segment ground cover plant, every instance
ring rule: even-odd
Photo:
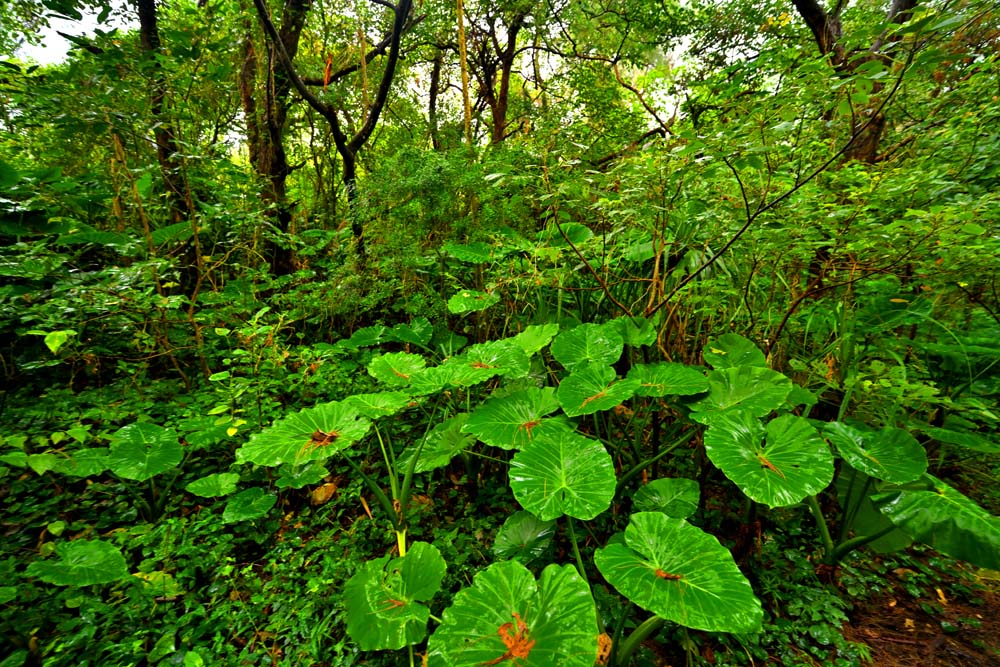
[[[161,2],[18,1],[0,10],[3,27],[94,17],[101,30],[70,35],[75,49],[59,63],[39,67],[13,54],[38,33],[0,30],[0,298],[0,497],[4,540],[0,544],[0,665],[725,665],[999,664],[1000,474],[1000,225],[998,14],[990,2],[525,3]]]

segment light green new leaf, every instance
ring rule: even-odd
[[[547,438],[537,437],[514,456],[509,469],[510,485],[515,497],[522,506],[543,520],[552,520],[564,514],[584,520],[590,520],[607,509],[614,495],[616,479],[612,459],[601,443],[573,432],[560,431]]]
[[[452,381],[457,386],[471,386],[498,376],[516,378],[526,375],[530,368],[530,358],[511,338],[471,346],[463,354],[448,361],[449,365],[454,363],[463,368],[463,373],[455,375]]]
[[[651,321],[641,317],[630,318],[626,316],[610,320],[605,324],[615,330],[623,339],[626,346],[637,347],[655,344],[657,337],[656,330]]]
[[[453,604],[443,612],[442,623],[431,637],[428,646],[428,667],[480,667],[484,665],[532,667],[593,667],[597,656],[597,639],[598,631],[596,609],[589,587],[573,566],[551,564],[544,569],[537,583],[529,570],[517,561],[510,560],[493,564],[476,575],[472,586],[456,593]],[[516,659],[507,654],[515,646],[520,654]]]
[[[367,369],[369,374],[376,379],[391,386],[402,387],[410,384],[412,376],[422,370],[426,364],[425,358],[419,355],[403,352],[385,354],[372,360],[369,364]]]
[[[266,515],[275,504],[277,500],[276,495],[266,494],[261,487],[254,487],[243,491],[229,498],[223,512],[223,523],[231,523],[257,519]]]
[[[709,341],[703,350],[703,357],[706,363],[710,364],[714,369],[718,370],[743,366],[766,367],[766,359],[764,353],[751,341],[737,334],[728,333]]]
[[[321,461],[344,449],[366,435],[370,427],[370,420],[360,416],[356,408],[340,402],[331,402],[305,409],[279,420],[262,432],[256,434],[236,452],[237,463],[251,462],[258,465],[275,466],[285,463],[301,464],[310,461]]]
[[[176,431],[148,423],[136,423],[124,427],[115,432],[111,446],[108,465],[114,474],[126,479],[143,481],[174,468],[181,463],[183,452]]]
[[[823,433],[835,446],[840,454],[850,466],[871,477],[896,484],[904,484],[918,479],[926,472],[928,464],[925,451],[918,441],[904,430],[895,428],[886,428],[879,431],[862,431],[840,422],[830,422],[824,426]]]
[[[559,331],[559,325],[555,323],[549,323],[542,325],[533,325],[526,327],[523,331],[510,339],[521,348],[524,352],[530,356],[538,352],[551,342],[553,338]]]
[[[783,375],[770,369],[750,366],[742,366],[735,368],[727,368],[713,371],[708,375],[709,393],[706,397],[691,405],[691,419],[710,426],[718,419],[734,413],[748,413],[756,417],[763,417],[782,406],[792,389],[792,381]]]
[[[442,245],[442,250],[459,260],[463,262],[474,264],[479,264],[489,262],[492,258],[491,248],[488,244],[481,242],[475,242],[467,244],[458,244],[453,242],[449,242]]]
[[[416,317],[409,324],[401,323],[394,326],[391,330],[386,333],[386,340],[394,342],[398,342],[422,346],[426,346],[429,342],[433,334],[433,326],[426,317]]]
[[[363,650],[398,649],[421,641],[425,637],[429,608],[418,602],[429,600],[440,588],[446,565],[437,548],[429,543],[418,542],[413,544],[404,557],[398,558],[385,557],[369,561],[348,581],[345,590],[345,599],[347,610],[347,632]]]
[[[239,479],[239,475],[235,473],[218,473],[205,476],[186,485],[185,490],[193,494],[204,497],[216,497],[229,495],[235,491]]]
[[[111,544],[98,540],[78,540],[70,542],[59,542],[54,550],[60,561],[37,561],[30,564],[26,571],[28,576],[36,577],[48,583],[63,586],[83,586],[108,583],[128,577],[125,559],[119,550]]]
[[[638,380],[632,379],[618,380],[614,369],[606,366],[591,366],[573,372],[561,382],[557,392],[557,398],[565,413],[570,417],[589,414],[615,407],[634,395],[639,385]]]
[[[554,397],[555,390],[549,386],[544,388],[531,388],[500,397],[491,398],[474,410],[463,428],[487,444],[509,450],[522,448],[532,437],[532,430],[542,424],[544,417],[559,409],[559,404]]]
[[[636,390],[636,395],[650,397],[662,397],[672,395],[684,396],[698,394],[709,390],[709,381],[701,369],[677,363],[661,363],[650,364],[637,364],[630,369],[627,377],[631,380],[637,380],[639,384]]]
[[[415,470],[419,473],[428,472],[448,465],[453,458],[476,442],[475,435],[463,432],[469,418],[469,413],[460,413],[434,427],[426,434]],[[401,455],[398,462],[398,468],[402,470],[408,469],[412,456],[417,452],[417,445],[410,445]]]
[[[965,496],[931,475],[925,475],[934,488],[928,491],[894,491],[877,495],[872,497],[875,506],[897,526],[915,540],[929,545],[949,556],[967,561],[976,566],[995,570],[1000,569],[1000,518],[991,515]]]
[[[457,293],[450,298],[447,303],[448,310],[453,314],[460,314],[485,310],[499,301],[499,296],[495,294],[482,292],[471,290],[464,290]]]
[[[749,583],[737,567],[730,553],[712,536],[678,518],[672,518],[658,512],[641,512],[632,515],[623,540],[612,539],[608,545],[595,553],[595,563],[606,579],[620,592],[634,603],[661,617],[695,629],[717,632],[746,633],[760,631],[763,617],[762,608]]]
[[[541,557],[551,543],[555,533],[556,521],[542,521],[528,511],[518,511],[507,518],[498,532],[494,542],[493,551],[501,559],[517,559],[524,563],[528,563],[537,558]]]
[[[662,478],[653,481],[640,488],[634,496],[634,503],[637,511],[652,511],[661,512],[668,516],[676,518],[687,518],[697,510],[700,494],[700,487],[696,481],[682,478]]]
[[[828,446],[806,419],[792,415],[784,415],[769,422],[766,428],[754,417],[745,413],[737,413],[713,420],[704,437],[706,452],[713,463],[749,497],[755,501],[774,507],[786,506],[798,503],[806,497],[820,492],[831,483],[833,475],[833,458]]]
[[[303,464],[286,463],[279,467],[278,471],[280,475],[275,482],[275,486],[280,489],[292,488],[299,489],[316,484],[329,474],[329,470],[318,462],[310,462]]]
[[[555,359],[571,372],[593,364],[607,366],[616,362],[621,356],[624,344],[623,338],[612,325],[584,324],[560,333],[552,342],[550,350]]]

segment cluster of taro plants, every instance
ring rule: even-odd
[[[437,336],[426,318],[405,325],[364,328],[334,347],[340,351],[374,350],[367,370],[385,389],[313,406],[285,417],[253,436],[236,452],[237,463],[276,469],[277,488],[299,488],[318,483],[328,474],[324,461],[339,456],[366,482],[396,536],[397,551],[367,562],[344,586],[348,632],[362,650],[413,650],[426,639],[427,665],[593,665],[602,644],[612,643],[611,662],[624,665],[642,641],[668,621],[698,630],[738,633],[759,632],[764,616],[762,605],[726,547],[688,519],[698,510],[700,488],[695,480],[666,477],[646,481],[632,495],[627,525],[595,550],[592,565],[584,561],[577,539],[577,522],[615,522],[609,510],[657,461],[700,434],[707,457],[744,495],[746,503],[775,507],[805,506],[814,514],[824,559],[831,564],[863,545],[900,546],[916,539],[982,567],[1000,568],[1000,521],[930,474],[923,446],[903,429],[838,421],[819,424],[807,416],[817,397],[767,366],[764,354],[747,339],[730,333],[712,341],[702,354],[711,369],[664,362],[645,363],[657,337],[650,322],[627,318],[563,329],[555,324],[529,326],[515,336],[466,347],[458,335]],[[428,605],[440,590],[448,565],[434,544],[408,539],[413,478],[448,465],[457,457],[487,457],[504,465],[512,494],[524,510],[509,516],[494,541],[495,562],[476,574],[471,586],[459,591],[438,619]],[[104,463],[124,478],[147,482],[182,463],[176,433],[149,423],[121,429]],[[54,583],[102,583],[127,576],[124,560],[110,544],[80,540],[55,550],[60,559],[36,562],[27,573]],[[258,485],[237,492],[240,475],[228,471],[193,481],[185,489],[202,496],[228,496],[224,521],[255,520],[273,509],[277,496]],[[621,596],[653,614],[626,636],[601,626],[591,587],[598,572]],[[544,555],[557,527],[563,530],[576,562],[545,564],[537,578],[526,565]],[[408,414],[427,431],[413,442],[393,443],[393,424]],[[453,312],[477,310],[491,305],[483,293],[461,292],[448,304]],[[839,495],[840,516],[824,516],[817,495],[829,490]],[[386,468],[372,475],[372,453]]]

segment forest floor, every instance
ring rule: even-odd
[[[870,648],[873,667],[1000,667],[1000,573],[992,573],[996,578],[979,578],[973,588],[973,599],[966,601],[949,598],[947,591],[954,585],[966,587],[966,583],[942,582],[940,587],[934,589],[934,596],[923,599],[887,591],[858,604],[851,615],[853,621],[842,629],[848,640],[865,644]],[[905,577],[907,572],[896,572]]]

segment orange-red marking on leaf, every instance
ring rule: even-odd
[[[655,575],[660,578],[673,581],[679,580],[683,578],[683,576],[679,574],[674,574],[666,572],[660,569],[655,569]]]
[[[581,407],[585,406],[592,401],[600,399],[606,397],[606,391],[602,391],[592,396],[587,398],[582,402]]]
[[[529,657],[530,652],[536,643],[536,640],[527,638],[528,628],[526,623],[517,612],[512,612],[516,623],[505,623],[499,627],[498,634],[508,650],[498,658],[481,663],[484,666],[494,666],[506,660],[519,659],[525,659]]]
[[[761,454],[758,454],[757,457],[762,467],[770,470],[778,474],[782,479],[786,479],[785,475]]]

